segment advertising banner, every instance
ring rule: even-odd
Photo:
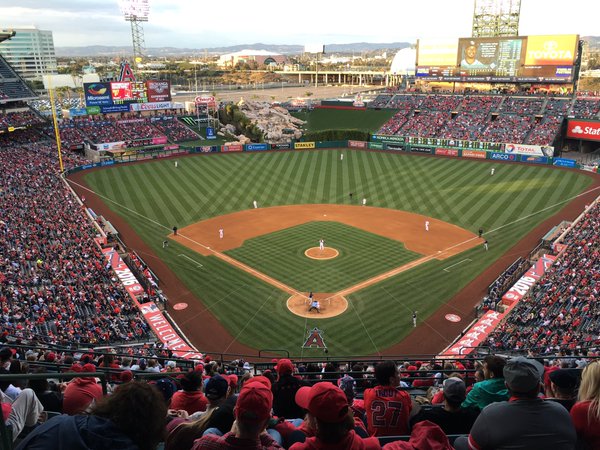
[[[436,155],[451,156],[455,157],[459,156],[459,152],[457,149],[437,148],[436,147],[435,152]]]
[[[219,148],[220,147],[214,146],[202,146],[200,147],[196,147],[196,151],[202,153],[206,153],[217,152]]]
[[[131,83],[129,82],[110,82],[111,91],[111,95],[114,104],[117,101],[123,102],[133,100],[133,96],[132,92]]]
[[[461,355],[466,355],[470,353],[487,338],[492,331],[497,327],[507,314],[507,311],[501,313],[489,310],[459,339],[459,340],[438,356],[453,357]]]
[[[136,103],[129,105],[132,111],[143,111],[149,110],[172,109],[172,103],[168,101],[163,102],[149,103]]]
[[[177,144],[173,144],[169,145],[165,145],[164,147],[164,150],[175,150],[179,149],[179,145]]]
[[[88,115],[96,115],[101,113],[100,107],[98,106],[89,106],[85,108]]]
[[[154,144],[166,144],[168,141],[166,136],[159,136],[157,137],[153,137],[151,143]]]
[[[426,153],[430,154],[432,151],[432,149],[428,147],[412,146],[410,148],[410,152],[425,153]]]
[[[229,145],[225,145],[221,147],[221,151],[224,152],[242,152],[243,150],[243,145],[241,144],[231,144]]]
[[[383,142],[400,143],[404,143],[405,141],[405,137],[403,136],[398,136],[378,135],[373,135],[372,138],[374,140]]]
[[[417,66],[431,66],[435,67],[444,66],[456,66],[456,58],[458,51],[458,41],[455,39],[417,39]]]
[[[575,160],[568,159],[564,158],[554,158],[553,163],[553,165],[557,166],[573,168],[577,167],[577,164]]]
[[[584,120],[569,120],[567,128],[567,138],[586,140],[600,141],[600,121]]]
[[[504,148],[505,153],[512,154],[532,155],[541,156],[552,156],[555,147],[548,146],[530,145],[520,144],[506,143]]]
[[[268,150],[268,144],[266,143],[260,143],[258,144],[249,144],[245,145],[245,150],[248,151],[257,151]]]
[[[127,291],[129,293],[133,296],[141,295],[145,292],[143,288],[129,268],[121,258],[117,251],[112,248],[104,248],[102,251],[107,261],[108,261]]]
[[[297,149],[314,149],[315,147],[315,142],[297,142],[295,143],[294,144],[294,148]]]
[[[181,358],[196,359],[202,359],[202,354],[196,352],[180,337],[178,333],[164,316],[157,306],[153,302],[140,304],[140,309],[145,319],[155,333],[163,343],[168,344],[168,348],[172,351],[174,356]]]
[[[575,58],[578,38],[578,35],[540,35],[536,36],[528,36],[526,41],[525,66],[572,66]]]
[[[86,108],[71,108],[70,110],[69,108],[69,113],[70,117],[83,116],[89,115]]]
[[[215,140],[217,137],[215,131],[216,130],[212,127],[207,127],[206,130],[206,139],[209,140]]]
[[[110,89],[110,83],[84,83],[84,92],[86,105],[87,107],[94,106],[108,106],[113,105]]]
[[[126,104],[114,104],[116,105],[104,106],[100,106],[101,112],[104,114],[116,113],[125,112],[129,112],[130,110],[130,105]]]
[[[523,298],[531,288],[553,264],[557,257],[553,255],[544,254],[502,297],[502,303],[509,306],[515,304]]]
[[[367,148],[367,142],[363,141],[348,140],[347,147],[352,148]]]
[[[381,142],[369,142],[368,144],[368,148],[371,149],[382,149],[384,148],[384,144]]]
[[[122,141],[119,142],[105,143],[103,143],[97,144],[97,149],[100,150],[106,151],[115,150],[123,150],[127,148],[126,143]]]
[[[530,163],[543,164],[547,164],[548,162],[548,158],[544,156],[536,156],[524,155],[520,155],[520,160],[521,162]]]
[[[291,144],[287,143],[283,144],[271,144],[271,149],[283,150],[284,149],[292,149]]]
[[[486,159],[487,155],[487,152],[483,151],[463,150],[462,153],[462,157],[472,158],[479,159]]]
[[[170,82],[167,80],[147,80],[146,83],[147,94],[148,102],[154,103],[170,101],[171,97]]]
[[[382,144],[386,150],[393,150],[400,151],[404,151],[405,147],[405,145],[404,144],[400,144],[384,143],[386,144]]]
[[[490,154],[489,152],[489,159],[495,160],[506,161],[517,161],[518,158],[516,154],[512,154],[502,153],[491,152]],[[464,151],[463,154],[464,156]]]

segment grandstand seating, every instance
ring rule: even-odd
[[[572,110],[571,115],[577,118],[593,118],[597,117],[600,110],[600,99],[598,98],[593,99],[581,98],[577,98],[573,106]]]
[[[166,135],[171,142],[179,142],[199,139],[199,135],[198,135],[188,127],[183,124],[175,117],[165,117],[161,118],[156,118],[152,122],[153,126],[163,135]]]

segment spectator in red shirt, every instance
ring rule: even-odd
[[[578,396],[578,401],[571,409],[571,414],[579,440],[585,442],[588,448],[600,448],[600,361],[594,361],[583,370],[581,383]]]
[[[68,384],[64,393],[63,406],[63,413],[73,415],[85,412],[92,402],[100,400],[103,396],[102,387],[97,382],[95,377],[80,377],[73,380]],[[92,364],[88,363],[83,366],[82,371],[91,373],[96,372],[96,367]]]
[[[180,380],[180,383],[183,389],[175,393],[171,399],[170,408],[176,410],[185,410],[190,415],[198,411],[206,411],[208,401],[202,391],[202,375],[196,371],[190,371],[183,376]]]

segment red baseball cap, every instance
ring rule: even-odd
[[[259,422],[267,419],[271,416],[271,412],[273,400],[273,395],[270,389],[261,383],[255,382],[244,386],[237,399],[234,411],[237,420],[252,422]]]
[[[308,410],[311,415],[324,422],[331,423],[339,423],[343,421],[348,413],[348,401],[346,395],[341,389],[329,382],[320,382],[310,387],[301,387],[297,392],[295,396],[296,403],[302,408]]]
[[[267,377],[260,375],[253,377],[249,379],[244,383],[244,387],[250,383],[258,383],[262,384],[268,388],[271,389],[272,385],[270,380]]]
[[[96,366],[90,363],[86,363],[82,368],[81,372],[96,372]]]
[[[294,367],[292,363],[289,359],[281,359],[277,362],[276,369],[277,373],[280,374],[292,374],[294,369]]]

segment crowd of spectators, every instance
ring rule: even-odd
[[[116,125],[130,138],[135,140],[144,139],[150,139],[165,135],[153,126],[149,119],[143,119],[131,119],[119,120]]]
[[[556,115],[546,115],[540,120],[535,119],[534,125],[531,129],[525,140],[525,144],[540,145],[547,145],[552,144],[559,133],[563,122],[563,117]]]
[[[20,110],[22,111],[17,111],[2,113],[0,113],[0,129],[4,128],[13,127],[27,127],[43,123],[42,119],[31,111],[29,110]]]
[[[43,339],[53,342],[65,341],[86,343],[145,340],[151,336],[149,327],[106,262],[94,239],[97,233],[57,174],[54,148],[45,144],[0,148],[3,170],[0,174],[0,256],[0,301],[2,330],[6,333],[21,339]],[[64,162],[68,166],[74,156],[65,154]]]
[[[449,120],[436,132],[435,137],[439,137],[466,140],[477,140],[487,125],[487,114],[483,113],[462,113]]]
[[[119,128],[115,125],[115,121],[106,117],[97,119],[91,119],[91,115],[90,118],[75,120],[74,124],[92,143],[120,142],[128,140],[128,136]]]
[[[598,301],[598,285],[600,278],[600,207],[597,203],[568,233],[563,242],[567,247],[555,264],[544,275],[532,289],[530,295],[519,302],[507,319],[489,338],[487,344],[497,350],[514,350],[528,348],[542,354],[555,352],[558,348],[566,348],[574,351],[581,348],[600,345],[600,305]]]
[[[522,98],[509,96],[505,98],[500,108],[500,112],[507,114],[525,115],[540,114],[545,99],[539,98]]]
[[[430,136],[434,137],[450,118],[450,113],[447,112],[422,110],[422,111],[409,118],[401,128],[397,134],[417,137],[418,136]]]
[[[466,95],[463,100],[460,106],[460,111],[467,113],[469,112],[474,113],[481,113],[486,114],[490,112],[495,111],[498,107],[503,97],[496,96],[474,95]]]
[[[577,98],[572,108],[571,115],[577,118],[597,118],[598,114],[600,111],[600,98],[591,99],[587,98]]]
[[[531,128],[534,121],[534,118],[530,116],[514,115],[507,115],[503,114],[497,116],[495,120],[491,122],[481,134],[480,140],[487,142],[498,142],[519,143],[523,142],[527,134]]]
[[[188,127],[183,124],[176,118],[172,117],[173,118],[164,118],[160,120],[156,120],[152,122],[162,135],[166,135],[171,142],[179,142],[199,139],[199,135],[198,135]]]
[[[425,109],[435,111],[440,111],[451,112],[456,111],[459,105],[463,101],[462,97],[458,96],[448,95],[429,95],[424,98],[419,107],[422,109]]]

